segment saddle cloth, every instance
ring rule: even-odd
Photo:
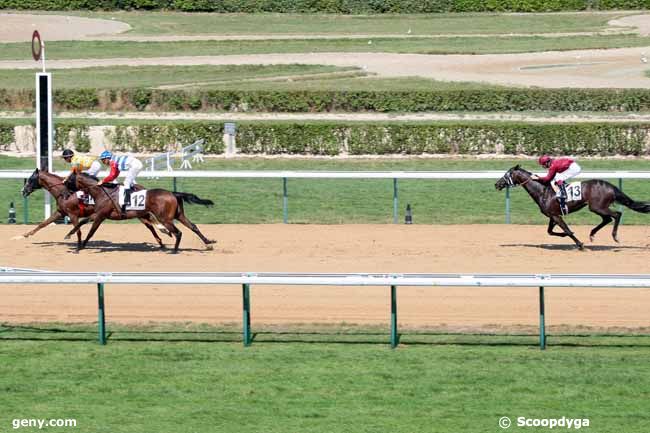
[[[93,205],[95,204],[94,200],[90,194],[87,194],[82,191],[78,191],[75,193],[79,200],[83,202],[86,205]]]
[[[145,210],[145,206],[146,200],[147,190],[143,190],[131,193],[131,201],[130,205],[125,208],[128,210]],[[123,207],[125,200],[125,190],[124,186],[120,185],[119,187],[118,200],[119,205]]]
[[[566,201],[569,202],[574,201],[578,201],[582,199],[582,183],[578,181],[579,182],[573,182],[565,185],[566,189],[567,195]]]

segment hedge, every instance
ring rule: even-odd
[[[59,89],[54,92],[55,110],[148,111],[209,111],[252,112],[364,112],[481,111],[569,111],[633,112],[650,110],[650,89],[492,89],[411,91],[246,91],[212,90],[194,91],[172,90],[155,90],[144,88],[122,89]],[[34,108],[34,91],[0,89],[0,110],[28,110]]]
[[[163,9],[190,12],[249,13],[271,12],[276,13],[328,13],[351,14],[413,13],[472,12],[538,12],[621,9],[629,10],[650,8],[650,0],[222,0],[218,1],[212,0],[0,0],[0,9],[63,10],[145,10]]]
[[[236,144],[241,155],[279,155],[283,154],[302,155],[416,155],[425,154],[474,155],[478,154],[537,155],[544,153],[593,156],[628,155],[650,155],[650,125],[643,123],[587,123],[553,124],[492,122],[353,122],[341,123],[319,122],[241,122],[237,124]],[[132,126],[119,125],[112,129],[106,141],[113,144],[113,149],[143,153],[158,153],[190,143],[203,137],[207,154],[224,154],[223,123],[206,121],[188,122],[168,122],[134,122]],[[72,121],[56,121],[56,136],[77,139],[72,145],[78,150],[87,150],[89,144],[87,140],[88,124]],[[13,141],[13,126],[10,121],[0,122],[0,150]]]

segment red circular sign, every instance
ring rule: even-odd
[[[40,36],[38,31],[34,30],[32,37],[32,54],[35,61],[36,61],[40,60],[42,51],[42,44]]]

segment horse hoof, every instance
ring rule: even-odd
[[[594,236],[590,235],[590,242],[593,242],[594,240]]]
[[[69,240],[71,237],[71,235],[66,235],[64,238],[64,240]]]
[[[214,249],[215,248],[211,245],[210,244],[206,245],[206,250],[209,250],[210,251]]]
[[[614,241],[617,243],[619,243],[619,240],[617,236],[613,236]]]
[[[584,244],[581,243],[577,245],[578,249],[582,251],[584,251]]]

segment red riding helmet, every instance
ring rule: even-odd
[[[541,155],[543,156],[539,157],[538,162],[540,165],[545,166],[549,163],[551,162],[551,157],[547,155]]]

